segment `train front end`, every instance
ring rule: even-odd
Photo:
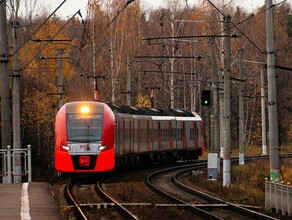
[[[57,114],[55,124],[55,167],[57,171],[62,172],[84,173],[87,172],[102,172],[114,169],[115,160],[114,145],[114,133],[115,121],[113,112],[106,104],[98,102],[84,102],[73,102],[65,104],[59,111]]]

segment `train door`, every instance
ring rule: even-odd
[[[146,152],[151,151],[150,146],[150,139],[149,122],[149,117],[144,116],[144,117],[141,118],[140,123],[140,131],[139,135],[140,139],[140,153],[142,153]]]
[[[152,146],[153,140],[152,130],[153,128],[153,122],[152,124],[150,119],[149,119],[145,122],[147,123],[146,127],[147,131],[147,151],[149,152],[153,150],[152,147],[153,149],[153,144]]]
[[[198,130],[200,129],[198,129],[200,125],[199,122],[194,122],[194,136],[195,134],[194,139],[195,137],[194,142],[196,143],[194,143],[196,148],[200,147],[199,146],[199,145]]]
[[[127,132],[126,137],[127,135],[127,149],[128,149],[127,153],[134,153],[134,133],[133,135],[134,129],[134,125],[132,117],[130,117],[126,120],[127,122],[127,127],[126,125],[127,129],[126,127]]]
[[[197,129],[198,133],[197,131],[198,141],[198,147],[201,148],[203,147],[203,125],[202,121],[198,122],[197,123]]]
[[[181,120],[182,135],[183,148],[186,149],[188,147],[187,142],[187,138],[186,127],[186,123],[188,122],[182,121]]]
[[[177,149],[179,150],[183,148],[182,135],[182,130],[181,121],[178,121],[177,119],[176,124],[176,141]]]
[[[189,149],[194,148],[194,143],[192,129],[193,131],[193,122],[191,121],[185,121],[185,131],[186,143],[186,147]]]
[[[133,152],[133,129],[133,120],[131,116],[124,114],[119,113],[118,131],[119,135],[118,139],[119,143],[119,148],[120,156],[128,154]]]
[[[168,135],[169,145],[170,149],[174,149],[174,145],[173,134],[173,126],[174,128],[173,120],[169,120],[171,121],[168,121]]]
[[[133,147],[134,151],[132,152],[136,153],[140,152],[140,137],[141,123],[140,119],[134,116],[133,117]]]
[[[149,129],[150,129],[150,117],[148,116],[137,116],[133,115],[134,123],[134,138],[133,136],[134,142],[134,153],[143,153],[151,150],[153,148],[151,147],[150,146],[150,140],[152,139],[151,134],[152,134]]]
[[[153,151],[157,151],[162,150],[161,132],[161,124],[159,120],[153,120]]]
[[[168,121],[164,120],[162,121],[160,121],[160,127],[161,139],[162,149],[160,150],[168,150],[170,145],[169,146],[168,131]]]
[[[115,157],[117,158],[119,155],[119,148],[120,136],[119,132],[120,134],[120,130],[119,127],[120,127],[119,123],[119,119],[118,114],[115,114]]]

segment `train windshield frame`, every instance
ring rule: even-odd
[[[101,141],[102,139],[103,118],[103,114],[99,114],[95,113],[89,114],[67,113],[66,117],[67,129],[67,140],[70,142],[77,142],[88,143],[92,142]]]

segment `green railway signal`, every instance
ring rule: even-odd
[[[211,92],[210,90],[202,90],[201,101],[202,99],[202,106],[209,106],[211,102],[210,98]]]

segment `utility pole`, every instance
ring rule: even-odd
[[[138,98],[140,101],[141,95],[141,64],[139,61],[138,65],[139,69],[138,70]],[[138,106],[141,107],[143,106]]]
[[[218,94],[219,98],[219,122],[220,130],[219,134],[220,138],[219,142],[220,144],[220,158],[223,158],[224,152],[224,117],[224,92],[221,91],[223,91],[222,86],[219,86],[219,90]],[[223,77],[220,78],[222,78],[221,81],[223,81]]]
[[[2,0],[4,1],[0,1],[0,55],[1,77],[1,124],[2,130],[1,128],[2,140],[2,149],[6,149],[9,144],[11,147],[11,125],[10,127],[11,122],[10,115],[11,111],[9,98],[10,88],[9,80],[8,57],[8,49],[7,30],[6,7],[6,0]],[[6,182],[6,178],[4,178],[2,182]]]
[[[211,38],[211,56],[212,76],[212,80],[213,100],[213,118],[214,122],[213,129],[213,138],[212,136],[213,141],[212,152],[215,153],[219,154],[219,139],[218,120],[218,95],[217,78],[216,74],[217,70],[215,54],[215,39],[213,38]]]
[[[63,50],[64,49],[60,48],[57,50],[59,51],[58,60],[58,67],[59,65],[58,72],[58,109],[60,109],[63,105]]]
[[[191,59],[191,80],[190,84],[191,92],[191,112],[195,111],[195,93],[194,89],[195,91],[194,80],[194,59]],[[191,43],[190,45],[190,53],[192,57],[193,54],[193,48]]]
[[[13,72],[12,85],[13,89],[12,94],[12,109],[13,115],[12,119],[13,127],[13,149],[21,149],[21,145],[20,124],[20,103],[19,82],[20,77],[19,68],[19,63],[18,36],[18,32],[19,24],[17,20],[17,15],[12,23],[13,49],[14,53],[13,60],[12,66],[13,64]],[[14,183],[20,183],[22,178],[21,177],[21,158],[20,154],[16,153],[14,157],[13,163],[14,179]]]
[[[240,49],[239,52],[239,80],[241,80],[239,83],[239,165],[244,165],[245,161],[244,157],[245,147],[245,140],[244,121],[244,109],[243,90],[243,72],[243,49]]]
[[[171,109],[174,109],[174,75],[171,73],[170,76],[170,95]],[[172,9],[171,12],[171,22],[170,20],[171,28],[171,34],[173,38],[175,36],[174,23],[174,9]],[[174,73],[174,68],[175,60],[174,58],[170,58],[170,69],[172,73],[173,71]],[[171,48],[171,56],[174,57],[175,55],[175,49],[173,45],[174,45],[174,40],[172,40],[172,44],[173,44]]]
[[[129,59],[128,57],[127,66],[127,105],[130,106],[131,106],[131,64],[129,60]]]
[[[230,130],[231,132],[230,125],[230,118],[231,114],[230,101],[231,101],[230,96],[231,98],[230,89],[230,23],[231,19],[230,16],[228,16],[224,18],[225,22],[224,24],[225,28],[225,35],[228,37],[225,37],[224,46],[225,50],[224,57],[225,55],[224,66],[224,145],[223,166],[223,186],[225,186],[229,187],[231,184],[231,146],[230,148],[231,143]]]
[[[262,154],[265,155],[267,154],[267,145],[266,128],[266,120],[265,103],[265,86],[264,73],[264,69],[262,66],[261,71],[261,103],[262,121]]]
[[[265,5],[266,3],[266,27],[267,49],[267,64],[268,86],[268,102],[269,108],[268,106],[269,112],[269,134],[270,156],[270,176],[272,180],[276,182],[280,182],[280,172],[279,145],[278,122],[278,113],[277,90],[276,82],[275,65],[275,56],[274,41],[273,18],[273,9],[272,4],[273,6],[272,0],[266,0]]]
[[[95,77],[96,75],[96,54],[95,37],[95,32],[96,26],[94,22],[93,28],[93,32],[92,49],[92,56],[93,72],[93,76]],[[98,99],[98,92],[97,79],[98,78],[94,78],[94,100],[97,101]]]
[[[222,83],[219,87],[218,96],[219,94],[219,115],[220,133],[220,158],[223,158],[224,152],[224,118],[223,120],[224,114],[224,95]],[[221,57],[220,55],[221,67],[225,66],[224,65],[224,38],[221,38]],[[221,69],[220,76],[220,81],[223,81],[224,72]],[[222,30],[224,33],[224,22],[222,22],[221,25]],[[222,7],[224,4],[224,0],[222,0]],[[223,8],[224,10],[224,7]]]
[[[220,165],[219,148],[219,140],[218,119],[218,96],[217,79],[216,74],[217,70],[215,52],[215,39],[213,36],[210,40],[211,52],[211,72],[212,88],[212,92],[213,98],[212,96],[213,106],[213,115],[210,117],[214,120],[211,121],[212,124],[211,129],[211,152],[213,153],[208,154],[208,179],[217,180],[217,175],[220,171]]]

